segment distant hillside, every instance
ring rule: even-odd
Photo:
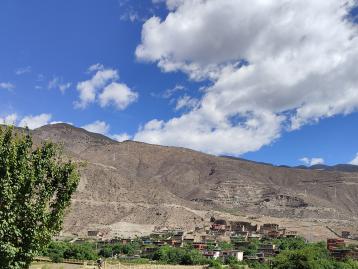
[[[276,167],[301,169],[320,170],[330,171],[351,172],[358,172],[358,167],[357,165],[347,164],[339,164],[331,166],[322,164],[316,164],[318,165],[308,166],[302,165],[296,166],[280,165]],[[265,165],[274,166],[273,164],[263,162],[259,162],[248,160],[246,160],[242,158],[230,156],[223,156],[221,157],[232,159],[251,162],[253,163]]]
[[[220,212],[233,216],[269,216],[288,219],[337,219],[351,221],[358,216],[358,174],[355,166],[339,165],[332,167],[289,168],[257,163],[237,158],[217,157],[187,149],[154,145],[130,141],[119,143],[101,135],[91,133],[79,128],[64,124],[56,124],[42,127],[33,131],[34,139],[39,141],[48,140],[63,144],[65,153],[77,160],[85,161],[86,165],[82,172],[81,181],[65,223],[65,231],[82,232],[94,227],[107,227],[114,229],[132,223],[154,227],[155,225],[191,228],[200,225],[210,217],[211,212]]]
[[[307,169],[320,170],[333,171],[350,172],[358,172],[358,167],[357,165],[345,164],[339,164],[332,166],[331,166],[319,164],[318,165],[314,165],[306,168],[309,168]]]

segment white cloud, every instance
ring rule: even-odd
[[[51,121],[52,115],[51,114],[47,114],[45,113],[37,115],[29,115],[21,117],[20,117],[15,113],[0,117],[0,124],[10,125],[14,125],[20,127],[27,127],[30,129],[35,129],[45,125],[50,124],[50,119]]]
[[[73,123],[71,122],[57,121],[52,121],[48,124],[52,124],[50,125],[65,123],[66,124],[73,125]]]
[[[26,116],[22,118],[18,125],[20,127],[27,127],[30,129],[35,129],[48,124],[50,123],[52,116],[51,114],[42,114],[34,116],[32,115]]]
[[[66,93],[64,92],[71,87],[72,83],[68,82],[63,82],[63,79],[59,77],[52,77],[54,78],[50,80],[48,84],[48,89],[59,89],[62,93]]]
[[[175,93],[182,91],[184,91],[187,89],[183,86],[178,84],[176,85],[172,88],[168,89],[163,93],[162,97],[164,98],[168,98],[172,97]]]
[[[151,95],[152,96],[154,97],[168,99],[174,95],[180,92],[188,90],[185,87],[179,84],[176,84],[174,87],[166,89],[166,90],[160,93],[158,93],[152,92]]]
[[[122,141],[130,140],[131,138],[131,136],[130,135],[126,133],[122,133],[122,134],[111,135],[111,138],[119,142],[124,142]]]
[[[350,163],[350,164],[354,165],[358,165],[358,152],[355,157]]]
[[[90,132],[97,133],[104,135],[113,139],[119,142],[126,141],[124,140],[129,140],[132,138],[129,134],[125,133],[117,134],[111,134],[110,131],[110,125],[107,123],[103,121],[98,120],[94,122],[80,127]]]
[[[62,84],[59,85],[59,90],[63,93],[68,89],[70,88],[72,84],[69,82]]]
[[[15,88],[15,85],[9,82],[0,82],[0,89],[11,90]]]
[[[58,77],[54,77],[54,78],[50,80],[48,84],[48,88],[51,89],[57,88],[59,83],[59,79]]]
[[[299,160],[304,163],[306,165],[310,166],[320,164],[324,164],[324,162],[325,162],[323,158],[312,158],[304,157]]]
[[[103,91],[99,96],[99,100],[101,107],[109,106],[112,102],[118,110],[122,110],[124,109],[130,104],[136,101],[138,97],[138,93],[135,92],[128,88],[128,86],[124,84],[115,82],[113,82],[107,86],[103,89]]]
[[[164,122],[157,119],[161,123],[160,127],[153,130],[145,127],[140,129],[134,139],[168,145],[185,146],[204,151],[220,154],[239,154],[249,151],[256,150],[278,138],[284,130],[295,130],[306,124],[317,122],[323,118],[341,114],[347,114],[358,110],[358,69],[356,65],[358,58],[358,27],[346,18],[355,1],[337,0],[298,1],[224,0],[205,1],[201,0],[167,0],[167,5],[170,11],[164,21],[155,16],[145,22],[142,31],[142,43],[136,48],[136,55],[139,60],[156,62],[163,71],[170,72],[179,70],[186,73],[193,79],[209,79],[213,85],[207,88],[197,107],[179,117]]]
[[[104,69],[104,65],[99,63],[98,63],[91,65],[88,69],[89,74],[91,72],[93,72],[97,71],[102,70]]]
[[[109,131],[110,127],[107,123],[103,121],[98,121],[98,120],[94,122],[80,127],[90,132],[97,133],[105,135],[107,135]]]
[[[199,106],[199,100],[195,98],[193,98],[187,95],[183,95],[185,96],[180,97],[177,101],[176,105],[175,110],[179,110],[185,108],[189,109],[193,109]]]
[[[98,102],[103,107],[113,104],[115,105],[117,109],[122,110],[124,109],[138,98],[138,93],[133,91],[125,84],[117,82],[119,78],[118,71],[114,69],[105,69],[102,64],[97,64],[90,66],[88,70],[93,72],[97,71],[96,72],[91,79],[77,83],[77,89],[80,94],[80,100],[75,103],[75,107],[85,109],[90,103]]]
[[[128,11],[122,14],[121,13],[120,20],[125,21],[129,21],[133,23],[133,22],[138,21],[142,21],[145,19],[141,18],[142,17],[138,14],[139,13],[133,10],[129,11]]]
[[[174,118],[166,122],[156,119],[149,122],[135,134],[134,140],[156,144],[173,145],[191,148],[214,154],[233,153],[238,154],[250,151],[258,150],[264,144],[268,144],[279,136],[281,128],[282,117],[269,113],[264,113],[252,115],[247,115],[245,122],[235,125],[232,123],[221,114],[209,108],[194,110],[178,118]]]
[[[157,4],[166,3],[168,9],[171,10],[175,9],[177,7],[185,1],[183,0],[152,0],[153,5],[154,4]]]
[[[79,108],[85,108],[89,105],[88,104],[92,103],[96,101],[96,96],[98,91],[102,89],[108,84],[113,81],[117,80],[119,78],[118,73],[116,70],[112,69],[106,69],[102,70],[98,70],[92,78],[88,80],[80,82],[77,85],[77,90],[78,90],[80,94],[79,98],[81,99],[79,101],[75,103],[75,106]]]
[[[27,67],[18,68],[15,72],[16,75],[22,75],[26,73],[30,73],[31,71],[31,66],[25,66]]]
[[[0,117],[0,124],[9,125],[16,125],[17,119],[18,117],[16,113],[15,113],[8,115],[4,117]]]

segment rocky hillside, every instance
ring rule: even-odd
[[[73,232],[82,232],[95,227],[109,227],[114,230],[119,228],[124,223],[144,224],[149,229],[157,225],[177,226],[192,228],[205,222],[213,210],[234,216],[269,216],[287,219],[332,219],[346,220],[354,222],[358,216],[358,173],[353,172],[327,171],[278,167],[238,159],[213,156],[187,149],[154,145],[130,141],[119,143],[101,135],[90,133],[84,130],[65,124],[56,124],[42,127],[33,131],[34,138],[42,140],[49,140],[63,144],[66,154],[78,160],[85,161],[86,165],[83,171],[79,188],[73,200],[71,209],[65,223],[65,230]]]

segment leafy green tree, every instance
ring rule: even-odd
[[[223,242],[219,242],[218,244],[218,247],[222,250],[229,250],[233,249],[233,245],[229,242],[221,241]]]
[[[205,263],[205,259],[201,253],[198,250],[194,249],[187,249],[181,260],[181,264],[186,265],[192,265],[201,264]]]
[[[88,260],[96,260],[98,257],[94,244],[88,243],[84,243],[80,244],[69,244],[63,255],[65,259],[69,259]]]
[[[259,247],[260,241],[256,239],[254,239],[250,241],[249,245],[241,249],[243,250],[245,255],[253,256],[257,254]]]
[[[221,261],[220,260],[212,259],[210,260],[209,261],[209,268],[222,269],[223,267],[223,265]]]
[[[107,258],[112,257],[113,254],[114,256],[113,247],[109,245],[107,245],[100,249],[99,254],[99,256]]]
[[[330,258],[328,253],[326,249],[322,243],[315,244],[307,244],[300,249],[282,251],[279,255],[276,256],[273,262],[274,268],[281,269],[331,269],[338,268],[335,261]]]
[[[118,254],[117,255],[122,253],[123,251],[123,245],[121,243],[117,243],[113,245],[112,250],[114,255]]]
[[[279,249],[282,250],[296,250],[304,248],[306,246],[306,242],[304,238],[300,237],[296,237],[298,238],[282,238],[273,240],[273,244],[276,244]]]
[[[54,262],[62,262],[64,258],[64,253],[68,247],[68,243],[60,241],[51,241],[51,242],[48,246],[42,253],[43,256],[47,256],[48,257]]]
[[[141,246],[140,242],[138,241],[134,241],[127,244],[125,244],[122,246],[122,250],[123,254],[129,255],[133,255],[137,252],[136,251],[140,250]]]
[[[217,247],[215,243],[213,242],[209,242],[207,245],[207,250],[212,251],[216,249],[217,249]]]
[[[35,149],[30,135],[19,135],[11,128],[0,127],[0,269],[11,269],[28,268],[34,256],[38,254],[50,241],[53,235],[60,231],[62,225],[64,213],[70,202],[70,198],[75,191],[79,181],[79,174],[76,166],[73,162],[63,160],[58,147],[51,143],[45,143]]]
[[[153,256],[153,260],[156,260],[162,263],[169,264],[194,265],[197,264],[203,264],[207,262],[205,258],[198,250],[189,248],[178,248],[167,246],[162,246],[155,252]]]

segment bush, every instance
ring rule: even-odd
[[[162,263],[171,264],[192,265],[199,264],[203,264],[207,261],[203,255],[198,251],[194,249],[188,248],[175,248],[168,246],[165,246],[161,247],[155,252],[153,256],[153,260],[156,260]]]
[[[98,256],[93,245],[94,244],[85,243],[83,244],[69,244],[69,246],[64,252],[63,257],[66,259],[70,259],[89,260],[95,260],[99,257]]]
[[[94,245],[89,243],[76,244],[72,244],[67,242],[56,241],[52,241],[46,249],[42,253],[42,255],[47,256],[54,262],[61,262],[65,259],[69,259],[90,260],[96,260],[98,256],[95,249]]]
[[[333,269],[337,268],[337,262],[330,258],[329,254],[325,247],[324,243],[318,243],[316,244],[306,244],[299,249],[289,250],[285,250],[275,257],[273,261],[274,268],[281,269],[291,268],[294,269],[314,269],[318,268],[327,269]]]
[[[223,268],[223,265],[220,260],[211,259],[213,260],[209,260],[209,266],[210,268],[221,269]]]

